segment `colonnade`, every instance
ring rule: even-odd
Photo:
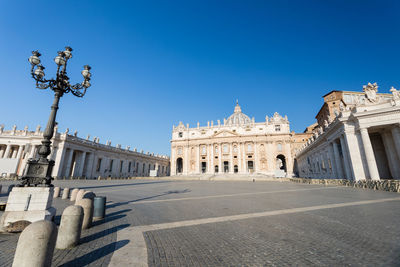
[[[157,176],[164,176],[168,175],[168,164],[164,165],[154,160],[147,160],[136,157],[129,156],[121,157],[123,155],[117,155],[105,152],[106,153],[98,153],[96,150],[84,151],[80,149],[64,148],[62,155],[59,156],[59,167],[54,175],[58,177],[86,177],[90,178],[101,177],[121,177],[144,176],[149,176],[150,170],[157,170]]]
[[[373,180],[388,179],[400,179],[400,124],[386,125],[380,128],[367,127],[363,126],[356,129],[347,129],[338,135],[332,138],[328,137],[322,142],[300,153],[297,157],[297,161],[299,166],[300,176],[310,178],[336,178],[354,180],[358,180],[369,179]]]

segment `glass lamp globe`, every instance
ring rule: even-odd
[[[63,52],[66,59],[68,59],[72,58],[72,53],[71,53],[73,49],[71,47],[67,46],[66,48],[65,46],[65,51]]]
[[[41,54],[37,51],[32,51],[32,55],[33,56],[29,57],[28,61],[33,65],[38,65],[40,63],[40,59],[39,57]]]
[[[65,64],[64,53],[62,52],[58,52],[58,55],[54,60],[57,65],[60,66]]]
[[[89,70],[92,68],[88,65],[85,65],[84,67],[84,71],[83,69],[82,72],[81,71],[83,77],[86,79],[90,78],[91,76],[91,74]]]
[[[44,67],[40,65],[35,69],[34,74],[40,79],[45,76],[45,74],[43,70],[44,70]]]

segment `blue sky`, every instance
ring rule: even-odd
[[[33,49],[41,52],[47,78],[54,77],[56,52],[68,45],[74,49],[68,70],[72,81],[80,82],[82,65],[92,65],[92,84],[84,98],[77,98],[69,94],[62,97],[57,120],[61,131],[68,127],[72,132],[78,129],[78,135],[85,138],[87,134],[100,137],[100,143],[111,139],[114,146],[118,143],[161,154],[169,154],[172,125],[177,125],[180,121],[195,126],[198,120],[202,126],[209,120],[223,119],[232,113],[237,98],[244,113],[261,122],[276,111],[290,119],[292,131],[300,132],[315,121],[314,117],[323,103],[321,96],[332,90],[345,90],[360,91],[366,82],[378,82],[380,92],[389,92],[390,85],[400,89],[400,1],[163,1],[0,1],[0,48],[2,52],[0,68],[0,121],[8,130],[15,123],[20,130],[27,124],[32,130],[39,124],[45,126],[53,96],[51,92],[36,89],[29,73],[30,66],[27,60]]]

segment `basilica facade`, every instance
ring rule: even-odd
[[[311,135],[307,133],[296,134],[290,131],[290,125],[287,117],[275,113],[270,119],[267,115],[264,122],[256,122],[243,113],[237,102],[232,115],[222,121],[218,120],[216,124],[212,121],[207,123],[207,126],[200,126],[199,122],[196,127],[190,128],[187,123],[186,127],[181,121],[177,127],[173,126],[171,145],[171,175],[204,175],[227,174],[261,174],[278,177],[293,176],[297,171],[294,161],[294,151],[302,146]]]

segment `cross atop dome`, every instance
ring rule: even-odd
[[[241,113],[241,108],[238,103],[238,100],[236,100],[236,107],[235,105],[234,113]]]

